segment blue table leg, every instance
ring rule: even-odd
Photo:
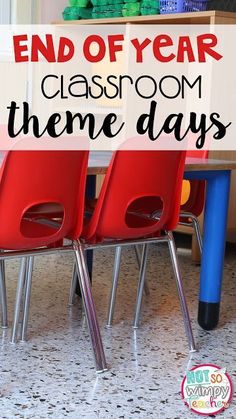
[[[213,172],[208,172],[206,200],[205,208],[204,225],[203,250],[201,270],[198,318],[199,325],[206,330],[211,330],[217,326],[219,319],[221,293],[221,289],[223,274],[226,234],[229,194],[231,171],[215,171]]]

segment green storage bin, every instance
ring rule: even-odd
[[[115,17],[122,17],[122,10],[118,11],[117,9],[116,11],[112,11],[110,12],[108,17],[114,18]]]
[[[133,2],[131,3],[127,3],[123,6],[122,13],[123,16],[126,17],[132,16],[136,16],[140,15],[140,3],[138,2]]]
[[[89,0],[69,0],[70,6],[79,7],[87,7],[89,3]]]
[[[116,4],[114,5],[109,5],[95,6],[93,9],[93,13],[98,13],[98,14],[102,13],[108,14],[117,12],[121,12],[123,7],[123,4]]]
[[[141,1],[139,0],[124,0],[125,5],[127,3],[138,3]]]
[[[92,18],[95,19],[103,18],[107,18],[122,17],[122,11],[116,10],[109,10],[101,12],[95,11],[93,10],[92,14]]]
[[[93,11],[92,7],[82,7],[80,8],[79,9],[79,15],[81,19],[91,19],[92,17],[92,9]]]
[[[78,20],[79,18],[79,8],[75,6],[71,6],[73,7],[66,7],[64,11],[63,12],[63,19],[66,20]]]
[[[94,7],[95,6],[105,6],[110,5],[123,4],[124,2],[124,0],[91,0],[91,1]]]
[[[160,14],[160,9],[147,7],[141,7],[140,11],[141,13],[141,15],[153,15]]]
[[[141,0],[141,7],[149,8],[158,9],[159,9],[159,5],[157,1],[155,0]]]
[[[108,0],[91,0],[92,3],[94,7],[97,6],[102,5],[106,5],[108,4]]]
[[[155,0],[142,0],[141,3],[141,15],[151,15],[160,14],[159,2],[158,2]]]

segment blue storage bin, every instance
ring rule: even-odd
[[[160,0],[160,13],[163,14],[179,13],[184,12],[205,11],[207,7],[207,4],[208,0]]]
[[[185,0],[160,0],[160,13],[162,14],[179,13],[184,11],[184,6]]]
[[[208,8],[207,7],[208,0],[185,0],[184,11],[187,12],[191,12],[204,11]]]

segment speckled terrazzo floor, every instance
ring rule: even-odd
[[[135,257],[132,249],[127,250],[123,257],[121,275],[114,322],[114,326],[111,330],[105,329],[105,323],[113,259],[113,251],[96,251],[93,289],[108,362],[110,368],[108,372],[96,377],[87,329],[79,301],[71,310],[67,305],[70,277],[72,269],[72,257],[64,256],[52,256],[36,260],[32,294],[32,301],[29,330],[29,341],[25,344],[10,345],[8,330],[2,338],[0,357],[1,379],[0,418],[71,418],[103,419],[118,418],[190,419],[197,416],[185,407],[180,397],[180,383],[185,370],[189,365],[208,362],[226,367],[236,386],[236,248],[232,247],[227,251],[220,326],[216,331],[205,332],[200,329],[196,321],[199,268],[193,265],[188,254],[180,254],[180,259],[193,326],[194,333],[199,350],[190,360],[177,296],[166,247],[161,246],[150,249],[151,256],[147,274],[151,295],[144,298],[142,322],[141,328],[134,334],[131,327],[135,297],[137,272]],[[12,261],[7,264],[9,315],[11,321],[18,265]],[[236,396],[229,409],[218,417],[236,419]]]

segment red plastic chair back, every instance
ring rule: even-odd
[[[114,155],[110,165],[101,190],[95,210],[91,219],[89,225],[85,231],[85,238],[92,240],[99,240],[103,238],[121,238],[121,239],[141,237],[154,234],[161,229],[172,229],[177,225],[179,214],[181,189],[186,152],[178,151],[117,151]],[[160,220],[153,220],[133,215],[134,212],[145,213],[147,208],[149,213],[162,208]]]
[[[190,193],[187,201],[182,205],[181,206],[181,211],[188,212],[189,212],[195,215],[195,216],[199,216],[202,212],[204,207],[205,197],[205,186],[206,184],[204,180],[203,181],[199,180],[191,180],[190,183]],[[187,151],[186,157],[203,158],[208,158],[209,151],[207,150],[194,150],[192,151]],[[186,218],[184,221],[186,222]]]
[[[83,224],[84,200],[88,155],[88,151],[10,151],[6,156],[0,172],[0,248],[7,249],[25,249],[47,245],[58,241],[69,234],[75,237],[80,237]],[[62,208],[63,218],[61,225],[57,230],[24,220],[28,210],[36,206],[44,205],[45,204],[54,204]]]

